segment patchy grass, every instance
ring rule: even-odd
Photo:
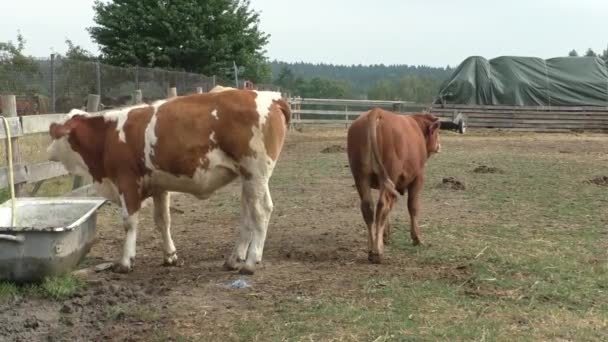
[[[3,298],[10,297],[18,294],[19,290],[17,286],[11,283],[5,282],[0,282],[0,299]]]
[[[561,144],[580,149],[573,141],[538,141],[548,151],[540,152],[508,137],[506,147],[503,142],[444,139],[447,151],[429,160],[421,224],[426,246],[412,247],[409,236],[409,221],[403,201],[393,211],[395,239],[388,248],[389,263],[377,276],[362,278],[356,290],[345,292],[333,286],[307,301],[286,298],[273,306],[271,312],[242,321],[235,327],[240,340],[404,340],[603,340],[608,333],[608,257],[607,213],[608,193],[601,187],[583,182],[606,169],[594,152],[565,155],[558,152]],[[343,182],[345,161],[339,157],[319,154],[312,159],[301,159],[282,168],[287,171],[273,178],[274,186],[297,188],[302,182],[317,189],[330,182]],[[435,187],[445,177],[455,177],[467,183],[466,191],[455,192]],[[504,171],[482,174],[474,172],[477,164]],[[297,172],[300,183],[288,181],[292,175]],[[395,272],[403,265],[415,271]],[[351,214],[359,215],[356,206]]]
[[[65,276],[47,278],[39,284],[30,284],[18,285],[8,282],[0,282],[0,298],[15,295],[23,297],[36,297],[45,298],[57,301],[61,301],[72,297],[85,288],[85,283],[81,280],[70,275],[63,275]]]
[[[41,293],[46,297],[57,300],[62,300],[71,297],[85,287],[85,283],[81,280],[75,277],[68,275],[63,276],[51,278],[46,278],[40,286]]]

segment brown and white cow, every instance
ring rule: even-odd
[[[347,136],[347,151],[349,164],[361,202],[361,212],[368,229],[368,259],[374,263],[382,263],[384,251],[384,237],[388,216],[399,195],[403,195],[408,191],[408,206],[411,222],[411,237],[415,246],[420,243],[420,233],[418,225],[419,200],[424,181],[425,163],[432,154],[441,151],[439,134],[440,122],[437,117],[429,114],[399,115],[379,108],[375,108],[356,119],[349,128]],[[373,208],[371,188],[379,190],[379,197],[375,213]]]
[[[240,273],[253,274],[256,263],[261,262],[268,224],[273,207],[268,184],[283,145],[291,113],[288,105],[278,92],[262,92],[224,88],[217,92],[177,97],[171,99],[92,114],[73,109],[62,122],[50,124],[50,135],[54,140],[48,148],[49,159],[61,162],[70,173],[83,176],[92,175],[99,195],[121,205],[126,237],[122,256],[114,268],[118,273],[131,271],[136,253],[136,240],[138,225],[138,214],[145,198],[153,198],[155,225],[162,235],[165,265],[176,264],[177,255],[170,231],[169,192],[189,193],[200,199],[207,199],[215,191],[239,177],[242,183],[240,232],[232,254],[224,264],[227,269],[237,269],[240,261],[245,261]]]

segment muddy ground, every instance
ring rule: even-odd
[[[452,264],[420,266],[408,257],[409,251],[389,251],[385,265],[370,265],[367,260],[366,234],[358,208],[359,204],[343,151],[345,132],[344,128],[317,133],[307,129],[302,132],[291,132],[271,183],[271,192],[275,205],[265,248],[263,265],[252,277],[222,270],[223,259],[235,242],[239,208],[239,184],[232,184],[207,201],[200,201],[185,195],[174,196],[172,200],[172,233],[182,265],[175,267],[162,267],[160,235],[154,229],[150,207],[144,209],[141,216],[135,267],[131,274],[117,274],[107,271],[92,274],[86,277],[87,286],[73,297],[62,301],[18,296],[0,300],[0,341],[160,341],[183,340],[222,341],[243,339],[238,332],[239,320],[261,319],[284,301],[304,301],[328,294],[343,297],[356,296],[360,286],[359,280],[387,274],[405,275],[412,279],[443,279],[457,284],[467,279],[469,271],[466,266]],[[502,138],[489,134],[462,136],[444,134],[444,158],[448,158],[451,150],[526,150],[533,142],[538,154],[560,154],[575,159],[583,150],[606,162],[606,138],[599,136],[556,135],[551,137],[513,134]],[[116,206],[107,205],[99,211],[97,239],[83,266],[89,266],[112,260],[120,254],[124,235]],[[476,215],[463,215],[462,211],[471,209],[445,203],[468,191],[468,189],[444,195],[445,189],[437,188],[424,197],[423,236],[433,229],[429,216],[435,216],[435,220],[476,219]],[[401,201],[395,210],[401,234],[407,235],[405,201]],[[437,186],[444,177],[458,176],[445,171],[427,179],[428,190]],[[251,287],[231,290],[227,285],[238,279],[245,279]],[[476,160],[469,160],[462,169],[469,173],[474,169]],[[320,153],[329,147],[337,153]]]

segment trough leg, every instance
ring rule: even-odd
[[[168,192],[163,192],[153,197],[154,205],[154,218],[156,227],[162,235],[163,251],[163,265],[167,266],[174,265],[177,263],[178,258],[170,230],[171,221],[170,212],[170,197]]]
[[[245,264],[239,273],[246,274],[253,274],[255,269],[255,264],[262,262],[263,251],[270,217],[273,210],[273,203],[269,191],[267,178],[254,178],[243,181],[243,197],[247,205],[248,223],[250,224],[251,240]]]
[[[413,245],[417,245],[421,244],[420,235],[420,230],[418,224],[418,218],[420,206],[420,196],[422,189],[424,180],[423,176],[418,176],[411,184],[408,189],[408,209],[410,217],[410,233]]]

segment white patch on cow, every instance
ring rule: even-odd
[[[89,176],[89,171],[88,167],[80,154],[73,150],[68,141],[68,136],[66,135],[58,139],[54,139],[47,148],[48,159],[51,161],[59,162],[63,164],[67,171],[72,174],[85,177]]]
[[[204,158],[200,160],[201,165],[195,172],[192,177],[181,175],[176,175],[157,169],[152,171],[150,175],[145,178],[144,182],[147,189],[177,192],[191,194],[201,199],[209,198],[216,190],[229,183],[237,177],[237,167],[233,159],[220,149],[213,149],[206,154]],[[207,168],[201,167],[208,162]]]
[[[281,99],[281,93],[277,92],[267,91],[254,91],[258,94],[255,100],[257,108],[257,111],[259,115],[259,127],[262,127],[264,125],[269,114],[270,108],[274,100]]]
[[[214,109],[211,113],[211,114],[217,121],[219,118],[217,114],[217,109]]]
[[[128,118],[129,112],[134,109],[147,107],[149,104],[141,104],[139,105],[131,106],[99,113],[103,116],[105,122],[113,121],[116,122],[116,129],[119,134],[119,140],[124,143],[126,143],[126,137],[123,128]]]
[[[154,147],[157,143],[158,139],[156,135],[156,131],[157,113],[160,106],[168,101],[160,100],[153,103],[154,110],[151,118],[145,130],[144,140],[144,159],[145,165],[148,169],[153,170],[155,169],[155,166],[153,165],[152,158],[154,154]]]
[[[122,214],[124,227],[126,232],[126,237],[125,239],[122,258],[120,262],[123,267],[130,268],[131,266],[131,261],[135,258],[136,254],[136,243],[138,223],[139,220],[138,213],[136,213],[129,215],[125,200],[124,195],[120,194],[120,199],[122,210]]]
[[[215,138],[215,133],[214,131],[210,134],[209,139],[210,141],[214,143],[218,143],[217,142]]]

